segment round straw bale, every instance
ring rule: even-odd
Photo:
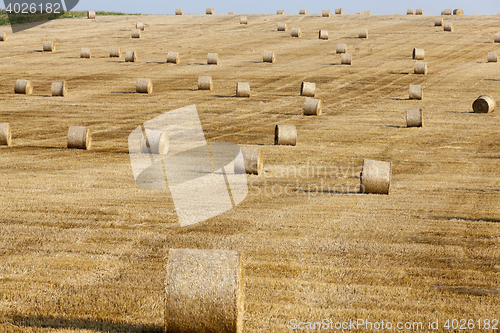
[[[248,82],[238,82],[236,88],[236,96],[239,97],[250,97],[250,83]]]
[[[443,19],[441,18],[435,18],[434,23],[435,26],[443,26]]]
[[[168,153],[169,143],[169,139],[168,134],[164,131],[145,129],[146,135],[141,141],[141,152],[144,153],[157,154],[164,155]]]
[[[322,17],[330,17],[330,11],[329,9],[326,9],[322,10]]]
[[[447,23],[444,23],[444,31],[446,31],[453,32],[454,30],[453,23],[449,22],[445,22]]]
[[[335,14],[338,15],[343,14],[343,8],[336,8],[335,10]]]
[[[407,9],[407,15],[414,15],[414,9]]]
[[[238,174],[251,174],[258,175],[262,174],[263,168],[263,153],[261,148],[255,147],[241,147],[241,152],[243,156],[243,164],[240,164],[238,159],[234,166],[234,172]]]
[[[0,123],[0,145],[10,146],[11,144],[11,128],[9,123]]]
[[[281,15],[285,14],[285,11],[283,10],[277,10],[277,15]]]
[[[274,63],[275,61],[275,55],[273,51],[265,51],[263,57],[263,62]]]
[[[55,42],[51,41],[45,41],[43,45],[43,51],[46,52],[54,52],[55,50]]]
[[[278,23],[278,26],[277,31],[287,31],[287,24],[285,23]]]
[[[352,57],[350,53],[342,53],[341,56],[341,64],[344,65],[351,65],[352,63]]]
[[[461,9],[454,9],[453,11],[453,15],[463,15],[464,13],[465,12]]]
[[[451,15],[453,14],[453,10],[451,9],[445,9],[444,11],[444,15]]]
[[[0,32],[0,41],[6,41],[7,39],[7,33],[5,32]]]
[[[141,30],[139,29],[134,29],[133,28],[131,37],[134,38],[141,38]]]
[[[414,99],[421,100],[423,97],[423,90],[421,85],[409,85],[409,99]]]
[[[407,110],[406,115],[406,119],[407,127],[422,127],[422,109],[416,109],[414,110]]]
[[[27,80],[17,80],[15,84],[15,93],[20,94],[24,94],[28,95],[32,94],[33,90],[33,87],[31,81]]]
[[[239,252],[222,250],[174,249],[170,249],[167,263],[167,271],[165,283],[165,316],[164,333],[208,332],[231,333],[241,333],[243,329],[244,295],[244,284],[242,258]]]
[[[424,60],[425,56],[425,51],[424,49],[414,48],[412,54],[412,59],[419,60]]]
[[[301,96],[310,97],[314,97],[315,95],[316,84],[314,83],[307,82],[303,82],[301,83],[300,94]]]
[[[246,16],[241,16],[240,19],[240,24],[248,25],[247,24],[248,21]]]
[[[445,15],[445,10],[442,10],[441,13],[441,15]]]
[[[213,15],[214,13],[214,8],[206,8],[206,15]]]
[[[306,9],[303,9],[299,10],[299,15],[307,15],[308,11]]]
[[[82,126],[70,126],[69,128],[67,142],[67,148],[72,148],[90,150],[92,141],[91,136],[91,132],[90,128]]]
[[[200,76],[198,79],[198,90],[210,90],[210,92],[213,88],[212,76],[211,78],[211,76]]]
[[[345,53],[347,52],[346,48],[346,44],[337,44],[336,47],[336,52],[337,54],[341,53]]]
[[[368,30],[366,29],[361,29],[359,32],[359,38],[368,38]]]
[[[364,15],[371,15],[371,10],[364,10]]]
[[[167,54],[167,63],[169,63],[178,64],[180,56],[178,52],[174,52],[170,51]]]
[[[487,59],[488,62],[498,62],[498,57],[497,52],[488,52]]]
[[[416,9],[415,14],[418,15],[424,15],[424,10],[422,9]]]
[[[219,58],[218,53],[208,53],[207,58],[207,64],[210,65],[218,65]]]
[[[89,58],[90,60],[91,56],[91,52],[90,48],[83,48],[81,49],[80,58]]]
[[[274,144],[277,145],[290,145],[294,146],[296,145],[297,135],[296,126],[294,125],[276,125],[275,128],[275,135]]]
[[[96,12],[94,11],[88,11],[87,14],[87,18],[90,19],[95,19],[96,15]]]
[[[234,12],[228,12],[228,15],[236,15],[236,13]]]
[[[319,39],[326,40],[328,40],[328,30],[319,30]]]
[[[125,54],[125,62],[137,62],[137,52],[135,51],[127,51]]]
[[[301,32],[300,28],[292,28],[291,32],[291,36],[293,37],[297,37],[297,38],[301,37]]]
[[[362,171],[360,177],[361,184],[360,189],[362,193],[381,194],[389,194],[390,185],[391,177],[391,163],[387,162],[364,159],[363,162]]]
[[[498,33],[494,35],[494,42],[496,43],[500,43],[500,33]]]
[[[56,82],[52,83],[51,88],[51,94],[52,96],[56,96],[65,97],[67,94],[67,89],[66,82],[64,81],[60,82]]]
[[[181,8],[177,8],[175,11],[175,15],[183,15],[183,9]]]
[[[473,102],[472,106],[474,113],[487,113],[492,112],[495,110],[496,104],[495,100],[490,97],[485,95],[481,95]]]
[[[427,73],[427,63],[425,62],[418,61],[415,63],[414,70],[414,74],[421,74],[426,75]]]
[[[151,94],[153,91],[153,85],[152,80],[148,79],[138,79],[136,83],[136,92],[138,93],[142,93]]]
[[[322,103],[320,99],[316,99],[308,98],[305,101],[303,109],[303,114],[306,115],[314,115],[318,116],[321,115],[322,111]]]
[[[120,58],[121,56],[121,48],[119,47],[111,47],[110,50],[110,57],[115,57]]]
[[[136,22],[136,29],[138,29],[142,31],[144,31],[144,22]]]

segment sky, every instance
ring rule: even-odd
[[[309,14],[321,14],[322,9],[329,9],[333,12],[335,8],[343,8],[345,14],[352,14],[370,9],[372,14],[406,14],[407,9],[413,9],[420,8],[424,9],[424,14],[439,15],[441,11],[447,8],[453,9],[458,8],[463,9],[465,15],[475,14],[484,15],[495,15],[500,13],[500,0],[420,0],[367,0],[333,1],[317,0],[313,1],[301,0],[280,0],[276,1],[256,0],[245,1],[231,0],[182,0],[177,1],[127,0],[80,0],[74,10],[96,10],[148,14],[174,14],[176,8],[183,8],[185,14],[205,14],[206,7],[213,7],[215,14],[226,14],[231,11],[241,14],[276,14],[277,9],[284,9],[286,14],[298,14],[300,9],[307,9]]]

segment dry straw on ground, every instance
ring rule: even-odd
[[[488,52],[487,57],[487,61],[490,62],[498,62],[498,55],[496,51],[494,52]]]
[[[414,9],[407,9],[407,13],[405,14],[410,15],[414,15]]]
[[[245,16],[241,16],[240,19],[240,24],[242,24],[247,25],[248,21],[247,17]]]
[[[167,54],[167,63],[179,64],[180,57],[179,52],[177,52],[169,51]]]
[[[301,32],[300,28],[292,28],[291,33],[291,37],[295,37],[297,38],[301,37]]]
[[[343,8],[336,8],[335,10],[335,14],[338,15],[344,14],[343,13]]]
[[[304,103],[303,110],[303,114],[306,115],[313,115],[318,116],[322,114],[322,101],[319,99],[307,98]]]
[[[351,65],[352,63],[352,57],[350,53],[342,53],[341,56],[341,64],[344,65]]]
[[[303,82],[301,83],[300,94],[301,96],[310,97],[314,97],[315,95],[316,84],[315,83],[307,82]]]
[[[299,9],[299,15],[307,15],[308,13],[309,12],[305,9],[301,9],[300,11]]]
[[[157,130],[145,129],[145,133],[146,135],[142,137],[141,144],[141,152],[143,153],[164,155],[168,153],[169,145],[169,140],[168,133],[164,131]]]
[[[33,91],[33,86],[31,81],[29,80],[17,80],[15,84],[14,90],[16,94],[22,94],[31,95]]]
[[[434,25],[437,26],[443,26],[443,18],[435,18],[434,21]]]
[[[0,41],[6,41],[7,39],[7,33],[5,32],[0,32]]]
[[[52,96],[65,97],[67,94],[67,86],[65,81],[61,81],[63,82],[56,82],[52,83],[51,88],[51,94]]]
[[[55,42],[53,41],[45,41],[43,45],[43,51],[46,52],[54,52],[55,50]]]
[[[422,115],[422,109],[415,109],[413,110],[407,110],[406,113],[406,121],[407,127],[422,127],[423,122]]]
[[[361,29],[359,32],[359,38],[368,38],[368,30],[366,29]]]
[[[379,161],[367,159],[364,159],[362,169],[360,176],[361,184],[360,189],[363,193],[372,194],[389,194],[391,178],[391,163],[389,162]]]
[[[136,83],[136,92],[139,93],[152,94],[153,90],[153,84],[151,79],[147,79],[141,78],[143,79],[138,79]]]
[[[330,17],[331,14],[329,9],[326,9],[322,10],[322,17]]]
[[[214,13],[214,8],[206,8],[206,15],[213,15]]]
[[[425,62],[418,61],[415,63],[414,70],[414,74],[419,74],[426,75],[427,73],[427,63]]]
[[[210,90],[210,92],[213,88],[212,76],[211,78],[211,76],[200,76],[198,79],[198,90]]]
[[[234,172],[237,174],[242,174],[247,173],[245,174],[261,175],[263,171],[263,150],[259,147],[241,147],[241,152],[244,160],[239,160],[237,159],[234,165]]]
[[[137,52],[135,51],[127,51],[125,54],[125,62],[137,62]]]
[[[297,141],[297,133],[296,126],[294,125],[276,125],[275,128],[275,135],[274,144],[277,145],[288,145],[295,146]]]
[[[488,96],[484,95],[481,95],[474,101],[472,105],[473,111],[475,113],[489,113],[494,111],[496,106],[496,101],[492,98]]]
[[[248,82],[238,82],[236,86],[236,96],[239,97],[250,97],[250,83]]]
[[[412,52],[412,59],[419,60],[424,60],[425,56],[425,50],[423,49],[418,48],[414,48]]]
[[[422,9],[416,9],[416,15],[424,15],[424,10]]]
[[[87,18],[90,19],[95,19],[96,17],[96,12],[94,11],[88,11],[87,14]]]
[[[67,148],[71,148],[80,149],[90,150],[92,142],[91,132],[90,128],[82,126],[70,126],[68,131],[67,142]]]
[[[276,62],[275,61],[275,56],[274,51],[265,51],[263,57],[263,62],[272,63]]]
[[[336,47],[336,53],[338,54],[342,53],[346,53],[347,52],[346,45],[347,44],[337,44]]]
[[[421,100],[423,97],[423,92],[422,85],[409,85],[409,99],[414,99]]]
[[[218,53],[208,53],[207,58],[207,64],[210,65],[218,65],[219,58]]]
[[[91,57],[91,52],[90,48],[81,48],[80,57],[81,58],[86,58],[90,59]]]
[[[319,30],[319,39],[326,40],[328,40],[328,30]]]
[[[183,15],[183,9],[181,8],[177,8],[175,11],[175,15]]]
[[[278,26],[277,31],[287,31],[287,24],[285,23],[278,23]]]
[[[137,38],[135,39],[141,38],[141,30],[139,29],[133,29],[132,31],[131,38]]]
[[[110,50],[110,57],[113,57],[120,58],[122,53],[120,47],[111,47]]]
[[[0,123],[0,145],[5,146],[10,146],[11,144],[11,128],[9,123]]]
[[[454,30],[454,28],[453,23],[449,22],[445,22],[444,25],[444,31],[453,32]]]

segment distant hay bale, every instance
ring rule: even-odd
[[[326,40],[328,40],[328,30],[319,30],[319,39]]]
[[[421,85],[409,85],[409,99],[413,99],[422,100],[423,96],[423,90]]]
[[[69,128],[67,140],[67,148],[72,148],[90,150],[92,141],[90,128],[82,126],[70,126]]]
[[[170,51],[167,54],[167,63],[179,64],[180,56],[178,52],[174,52]]]
[[[134,29],[133,28],[131,37],[134,38],[141,38],[141,30],[139,29]]]
[[[55,50],[55,42],[51,41],[45,41],[43,45],[43,51],[46,52],[54,52]]]
[[[276,62],[275,61],[275,56],[274,51],[265,51],[263,57],[263,62],[272,63]]]
[[[0,145],[6,146],[10,146],[11,144],[11,128],[9,123],[0,123]]]
[[[366,29],[361,29],[359,32],[359,38],[368,38],[368,30]]]
[[[263,153],[261,148],[255,147],[241,147],[241,152],[243,156],[243,161],[237,160],[234,166],[234,172],[237,174],[248,174],[261,175],[263,171]]]
[[[218,53],[208,53],[207,58],[207,64],[210,65],[218,65],[219,58]]]
[[[453,15],[463,15],[464,13],[465,12],[461,9],[454,9],[453,11]]]
[[[56,96],[65,97],[67,94],[67,89],[66,82],[64,81],[60,82],[56,82],[52,83],[51,88],[51,94],[52,96]]]
[[[343,13],[343,8],[336,8],[335,10],[335,14],[338,15],[344,14]]]
[[[228,15],[236,15],[236,13],[234,12],[228,12]]]
[[[445,10],[442,10],[441,13],[441,15],[445,15]]]
[[[487,59],[488,62],[498,62],[498,56],[496,51],[494,52],[488,52]]]
[[[214,8],[206,8],[206,15],[213,15],[214,13]]]
[[[8,36],[7,37],[7,33],[5,32],[0,32],[0,41],[6,41]]]
[[[352,57],[350,53],[342,53],[341,56],[341,64],[344,65],[351,65],[352,63]]]
[[[500,43],[500,33],[498,33],[494,35],[494,42],[496,43]]]
[[[276,125],[275,128],[275,135],[274,144],[277,145],[287,145],[296,146],[297,136],[296,126],[294,125]]]
[[[422,127],[422,109],[416,109],[414,110],[407,110],[406,115],[406,119],[407,127]]]
[[[299,38],[301,36],[301,32],[300,28],[292,28],[291,33],[291,37],[294,37]]]
[[[453,10],[451,9],[445,9],[444,11],[444,15],[451,15],[453,14]]]
[[[244,295],[244,283],[242,257],[239,252],[222,250],[174,249],[170,249],[166,267],[167,271],[165,283],[165,312],[164,333],[208,332],[231,333],[241,333],[243,329]]]
[[[434,23],[435,26],[443,26],[443,19],[441,18],[435,18]]]
[[[490,97],[485,95],[481,95],[473,102],[472,106],[474,113],[489,113],[494,111],[496,106],[496,104],[495,100]]]
[[[389,194],[391,177],[391,162],[378,161],[365,159],[363,161],[362,171],[360,175],[360,180],[361,184],[360,189],[362,193],[373,194]]]
[[[345,53],[347,52],[346,45],[347,44],[337,44],[336,47],[336,52],[337,54],[341,53]]]
[[[136,92],[139,93],[152,94],[153,90],[153,85],[152,80],[148,79],[138,79],[136,83]]]
[[[90,59],[91,57],[91,52],[90,48],[82,48],[80,54],[80,58],[86,58]]]
[[[446,31],[453,32],[454,30],[453,23],[449,22],[445,22],[447,23],[444,23],[444,31]]]
[[[326,9],[322,10],[322,17],[330,17],[330,11],[329,9]]]
[[[305,9],[301,9],[300,11],[299,9],[299,15],[307,15],[308,13],[309,12]]]
[[[371,10],[364,10],[364,15],[371,15]]]
[[[213,88],[212,76],[211,78],[211,76],[200,76],[198,79],[198,90],[210,90],[210,92]]]
[[[414,9],[407,9],[407,15],[414,15]]]
[[[246,16],[242,16],[241,18],[240,16],[240,24],[242,24],[247,25],[248,21]]]
[[[283,10],[277,10],[277,15],[284,15],[285,13],[285,11]]]
[[[87,18],[90,19],[95,19],[96,17],[96,12],[94,11],[88,11],[87,14]]]
[[[181,8],[177,8],[175,11],[175,15],[183,15],[183,9]]]
[[[315,95],[316,84],[315,83],[307,82],[303,82],[301,83],[300,94],[301,96],[310,97],[314,97]]]
[[[137,52],[133,51],[127,51],[125,54],[125,62],[137,62]]]
[[[277,31],[287,31],[287,24],[285,23],[278,23],[278,26]]]
[[[169,138],[167,133],[159,130],[155,130],[145,129],[146,135],[142,138],[141,143],[141,152],[143,153],[164,155],[168,153],[169,145]]]
[[[418,15],[424,15],[424,10],[422,9],[416,9],[415,14]]]
[[[144,22],[136,22],[136,29],[138,29],[142,31],[144,31],[145,25],[144,27]]]
[[[239,97],[250,97],[250,83],[248,82],[238,82],[236,88],[236,96]]]
[[[110,57],[115,57],[120,58],[122,53],[120,47],[111,47],[110,50]]]
[[[321,115],[322,111],[322,103],[320,99],[307,98],[305,101],[303,109],[303,114],[306,115],[314,115],[318,116]]]
[[[16,94],[22,94],[31,95],[33,91],[33,87],[31,81],[27,80],[17,80],[15,84],[15,88],[14,90]]]
[[[427,64],[428,63],[419,61],[415,63],[414,70],[414,74],[419,74],[426,75],[427,73]]]
[[[418,48],[414,48],[412,54],[412,59],[417,60],[424,60],[425,56],[425,50],[423,49]]]

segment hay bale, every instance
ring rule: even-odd
[[[81,49],[80,58],[86,58],[90,59],[91,57],[91,52],[90,48],[83,48]]]
[[[335,10],[335,14],[338,15],[344,14],[343,13],[343,8],[336,8]]]
[[[446,31],[453,32],[454,30],[453,23],[449,22],[445,22],[447,23],[444,23],[444,31]]]
[[[167,261],[167,268],[165,284],[165,314],[164,333],[208,332],[231,333],[241,333],[243,329],[244,295],[244,285],[242,257],[239,252],[222,250],[174,249],[170,249]]]
[[[263,62],[274,63],[275,61],[275,56],[274,51],[265,51],[263,57]]]
[[[488,52],[487,59],[488,62],[498,62],[498,57],[497,52]]]
[[[291,33],[291,37],[295,37],[297,38],[301,37],[301,32],[300,28],[292,28]]]
[[[142,31],[144,31],[145,25],[144,27],[144,22],[136,22],[136,29],[138,29]]]
[[[183,10],[182,8],[179,8],[175,9],[175,15],[183,15]]]
[[[328,30],[319,30],[319,39],[324,40],[328,40]]]
[[[441,13],[441,15],[445,15],[445,10],[442,10]]]
[[[255,147],[241,147],[241,152],[243,157],[243,161],[237,159],[234,165],[234,172],[237,174],[251,174],[258,175],[262,174],[263,168],[263,153],[261,148]]]
[[[247,24],[248,21],[246,16],[242,16],[241,18],[240,16],[240,24],[248,25]]]
[[[152,80],[148,79],[138,79],[136,83],[136,92],[138,93],[142,93],[151,94],[153,91],[153,85]]]
[[[434,23],[435,26],[443,26],[443,19],[441,18],[435,18]]]
[[[418,15],[424,15],[424,10],[422,9],[416,9],[415,14]]]
[[[134,38],[141,38],[141,30],[139,29],[134,29],[133,28],[131,37]]]
[[[17,80],[15,84],[15,89],[14,89],[16,94],[24,94],[28,95],[32,94],[33,90],[33,87],[31,81],[27,80]]]
[[[219,58],[218,53],[208,53],[207,58],[207,64],[210,65],[218,65]]]
[[[56,96],[65,97],[67,94],[67,89],[66,82],[64,81],[60,82],[56,82],[52,83],[51,88],[51,94],[52,96]]]
[[[137,62],[137,52],[135,51],[127,51],[125,54],[125,62]]]
[[[414,15],[414,10],[412,9],[407,9],[407,15]]]
[[[278,26],[277,31],[287,31],[287,24],[285,23],[278,23]]]
[[[345,53],[341,54],[341,64],[344,65],[351,65],[352,63],[352,57],[350,53]]]
[[[500,33],[498,33],[494,35],[494,42],[496,43],[500,43]]]
[[[46,52],[54,52],[55,50],[55,42],[51,41],[45,41],[43,45],[43,51]]]
[[[11,128],[9,123],[0,123],[0,145],[9,146],[11,145]]]
[[[361,29],[359,32],[359,38],[368,38],[368,30],[366,29]]]
[[[472,105],[473,111],[475,113],[487,113],[492,112],[495,110],[496,104],[495,100],[490,97],[485,95],[481,95],[474,101]]]
[[[409,85],[409,99],[414,99],[421,100],[423,97],[423,90],[421,85]]]
[[[445,9],[444,11],[444,15],[451,15],[453,14],[453,10],[451,9]]]
[[[214,8],[206,8],[206,15],[213,15],[214,13]]]
[[[115,57],[120,58],[122,53],[120,47],[111,47],[110,50],[110,57]]]
[[[275,135],[274,144],[277,145],[287,145],[296,146],[297,136],[296,126],[294,125],[276,125],[275,128]]]
[[[425,56],[425,51],[424,49],[414,48],[412,54],[412,59],[417,60],[424,60]]]
[[[414,74],[419,74],[426,75],[427,73],[427,64],[428,63],[419,61],[415,63],[414,70]]]
[[[307,98],[305,101],[303,109],[303,114],[306,115],[314,115],[318,116],[321,115],[322,111],[322,103],[320,99]]]
[[[336,47],[336,53],[338,54],[342,53],[346,53],[347,52],[346,48],[346,44],[337,44]]]
[[[300,11],[299,9],[299,15],[307,15],[308,13],[309,12],[305,9],[301,9]]]
[[[406,115],[406,119],[407,127],[422,127],[422,109],[416,109],[414,110],[407,110]]]
[[[461,9],[454,9],[453,11],[453,15],[463,15],[464,13],[465,12]]]
[[[228,12],[228,15],[236,15],[236,13],[234,12]]]
[[[330,11],[329,9],[326,9],[322,10],[322,17],[330,17]]]
[[[90,128],[82,126],[70,126],[69,128],[67,140],[67,148],[72,148],[90,150],[92,141],[91,138],[91,132]]]
[[[239,97],[250,97],[250,86],[249,82],[238,82],[236,86],[236,96]]]
[[[363,193],[378,194],[389,194],[390,185],[391,177],[391,163],[387,162],[364,159],[363,162],[362,171],[360,175],[360,183],[361,181],[360,191]]]
[[[95,19],[96,17],[96,12],[94,11],[88,11],[87,14],[87,18],[90,19]]]
[[[371,10],[364,10],[364,15],[371,15]]]
[[[155,130],[151,130],[146,128],[145,131],[146,135],[142,138],[141,143],[141,153],[154,154],[165,155],[168,153],[169,145],[169,138],[167,132],[163,131]]]
[[[0,41],[6,41],[7,39],[7,33],[5,32],[0,32]]]
[[[285,11],[283,10],[277,10],[277,15],[284,15],[285,13]]]
[[[211,78],[211,76],[200,76],[198,79],[198,90],[210,90],[210,92],[213,88],[212,76]]]
[[[301,83],[300,94],[301,96],[310,97],[314,97],[315,95],[316,84],[314,83],[307,82],[303,82]]]
[[[179,64],[180,56],[178,52],[169,51],[167,54],[167,63]]]

